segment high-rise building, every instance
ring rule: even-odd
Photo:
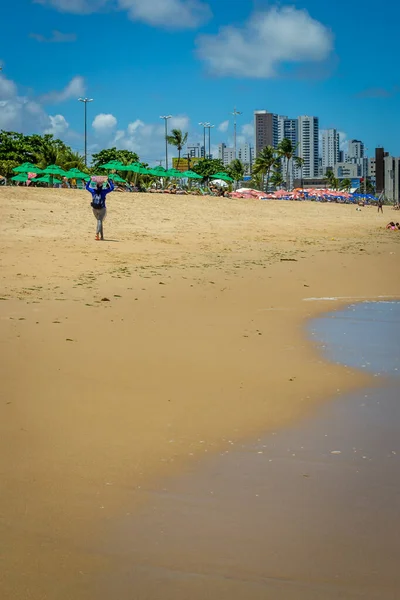
[[[262,149],[269,145],[276,148],[278,144],[278,115],[269,112],[265,110],[254,111],[254,129],[255,141],[254,145],[255,149],[255,154],[257,157]]]
[[[318,117],[310,116],[300,116],[298,119],[298,133],[299,141],[298,154],[304,161],[302,169],[302,174],[303,178],[307,178],[318,177],[319,137],[319,121]]]
[[[277,119],[278,123],[278,143],[282,141],[284,138],[288,139],[292,142],[293,146],[296,146],[298,142],[298,119],[291,119],[286,116],[281,116],[279,115]]]
[[[187,146],[187,150],[191,158],[204,158],[205,156],[205,151],[204,146],[199,143],[194,143],[196,144],[191,144]]]
[[[348,147],[347,160],[352,161],[354,160],[352,159],[360,159],[364,158],[364,154],[365,150],[363,141],[353,139],[348,142]]]
[[[223,161],[224,166],[226,166],[230,164],[234,159],[234,148],[232,147],[227,147],[225,143],[221,143],[218,147],[218,158]]]
[[[336,129],[327,129],[322,132],[322,174],[324,175],[329,170],[333,170],[335,166],[339,161],[340,157],[340,145],[339,134]]]
[[[245,143],[239,148],[238,153],[238,158],[245,164],[252,164],[253,162],[253,155],[254,151],[253,147],[251,147],[249,143]]]
[[[294,156],[297,156],[298,152],[298,120],[289,118],[286,116],[279,115],[277,119],[278,123],[278,144],[284,139],[289,139],[295,149]],[[286,164],[286,159],[281,159],[281,167],[284,172],[288,172],[289,178],[289,188],[293,187],[293,180],[300,175],[300,170],[296,165],[293,159],[289,159],[289,165]]]

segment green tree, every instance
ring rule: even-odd
[[[350,191],[351,185],[351,180],[348,178],[344,178],[339,184],[340,191],[341,190]]]
[[[252,178],[250,182],[249,181],[249,186],[254,189],[256,189],[262,191],[264,190],[264,176],[262,172],[256,173],[255,173],[253,169]]]
[[[168,144],[176,147],[178,151],[178,158],[177,169],[179,169],[180,160],[181,156],[181,152],[187,141],[188,133],[184,133],[179,129],[172,129],[171,134],[167,136],[167,140]]]
[[[92,155],[92,169],[96,170],[102,165],[107,163],[111,161],[118,161],[125,165],[130,163],[139,161],[139,156],[134,152],[127,150],[119,150],[115,147],[107,149],[104,149]]]
[[[289,190],[289,169],[290,161],[294,156],[296,149],[296,147],[289,138],[284,138],[278,145],[278,156],[286,160],[286,189]]]
[[[257,175],[261,173],[263,180],[266,175],[266,190],[268,191],[269,184],[270,174],[272,168],[276,163],[276,153],[275,149],[271,146],[267,146],[261,150],[255,161],[253,168],[253,174]]]
[[[339,181],[335,176],[332,170],[327,170],[325,177],[328,187],[329,187],[333,190],[337,190],[339,186]]]
[[[8,179],[17,173],[12,172],[14,171],[12,170],[20,164],[18,161],[12,160],[0,160],[0,175],[1,175]]]
[[[281,189],[285,182],[282,174],[279,170],[275,170],[271,176],[270,179],[271,184],[277,189]]]
[[[219,172],[224,172],[224,166],[222,160],[218,159],[207,159],[209,158],[198,161],[192,168],[193,171],[200,175],[204,178],[208,178],[213,175]]]
[[[297,156],[294,157],[294,162],[297,168],[299,168],[301,172],[301,182],[303,182],[303,166],[305,162],[304,158]]]
[[[245,174],[245,166],[242,162],[242,161],[238,159],[234,159],[226,169],[226,171],[230,177],[234,179],[236,187],[238,182],[243,180],[243,178]]]

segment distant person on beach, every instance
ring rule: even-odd
[[[382,199],[379,199],[378,202],[377,207],[378,205],[378,214],[379,212],[383,213],[383,203]]]
[[[97,226],[95,240],[104,240],[103,226],[103,222],[106,216],[106,195],[114,190],[114,185],[111,179],[107,180],[108,188],[103,188],[103,183],[98,182],[95,189],[90,186],[91,181],[89,180],[86,185],[86,190],[92,194],[92,200],[91,204],[93,211],[93,213],[97,221]]]

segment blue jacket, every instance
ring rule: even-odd
[[[109,188],[102,188],[99,192],[97,189],[90,186],[90,179],[86,185],[86,190],[92,194],[92,204],[93,208],[101,209],[106,207],[106,195],[114,190],[114,185],[111,180],[108,180]]]

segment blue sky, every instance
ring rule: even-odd
[[[221,141],[232,142],[232,111],[235,105],[243,113],[239,118],[239,141],[252,141],[253,109],[263,109],[294,117],[304,113],[320,117],[320,128],[335,127],[342,132],[342,139],[362,138],[371,156],[376,145],[382,145],[393,154],[400,155],[400,127],[399,120],[400,78],[398,71],[397,23],[400,19],[400,6],[393,2],[388,10],[377,11],[371,0],[339,0],[328,2],[305,0],[297,3],[233,0],[18,0],[18,5],[8,2],[2,9],[2,33],[0,41],[0,128],[28,131],[52,131],[80,151],[83,147],[82,131],[83,107],[76,98],[83,94],[95,99],[89,107],[89,144],[92,151],[104,146],[115,145],[138,151],[143,160],[154,162],[163,157],[162,125],[159,116],[167,113],[175,117],[170,123],[188,130],[191,142],[202,141],[201,120],[215,124],[212,134],[214,146]]]

